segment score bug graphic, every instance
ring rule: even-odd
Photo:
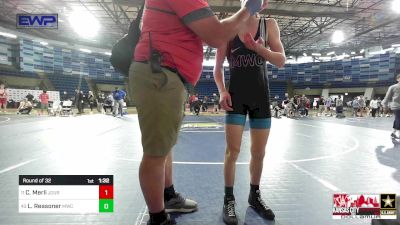
[[[386,200],[384,201],[389,202],[395,201],[395,194],[358,194],[354,195],[346,194],[333,194],[333,219],[390,219],[396,219],[395,208],[389,208],[394,211],[388,212],[387,207],[385,208],[381,203],[382,196],[387,196],[388,199],[393,198],[393,200]]]
[[[19,213],[80,213],[92,214],[101,213],[109,213],[114,212],[114,198],[113,175],[19,175]]]

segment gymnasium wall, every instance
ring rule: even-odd
[[[282,82],[290,81],[295,89],[347,88],[364,87],[384,87],[394,83],[394,76],[400,72],[400,54],[390,53],[386,53],[362,59],[348,59],[326,62],[317,62],[297,64],[286,64],[284,68],[277,68],[268,63],[268,75],[271,83],[278,82],[283,89]],[[114,70],[109,61],[109,56],[102,53],[86,53],[76,49],[50,44],[45,46],[34,40],[30,40],[24,37],[13,39],[0,36],[0,65],[13,66],[23,72],[42,72],[55,75],[76,76],[82,75],[92,79],[109,80],[123,80],[124,77]],[[213,80],[213,66],[204,66],[204,69],[199,84],[196,88],[200,95],[210,95],[217,90]],[[229,71],[226,67],[224,70],[226,80],[230,77]]]
[[[271,65],[268,65],[269,77],[271,81],[290,81],[294,84],[295,88],[306,88],[308,85],[310,88],[333,87],[341,87],[346,88],[355,87],[378,86],[385,86],[393,83],[395,75],[400,72],[400,54],[390,53],[386,53],[363,59],[348,59],[326,62],[318,62],[298,64],[286,64],[284,68],[279,69]]]
[[[63,75],[69,76],[74,75],[78,76],[82,74],[84,76],[95,79],[106,79],[119,80],[123,79],[123,76],[114,70],[109,61],[109,56],[102,53],[93,52],[88,54],[77,49],[63,47],[50,44],[46,46],[37,41],[24,38],[13,39],[0,36],[0,65],[14,66],[17,69],[19,69],[24,72],[42,72],[50,74]]]

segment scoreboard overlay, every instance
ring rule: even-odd
[[[113,175],[19,175],[19,213],[59,213],[82,214],[112,213],[114,209]]]

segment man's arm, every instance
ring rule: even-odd
[[[393,94],[393,86],[390,86],[388,90],[385,97],[382,101],[382,105],[386,108],[388,107],[388,105],[392,98]]]
[[[244,6],[236,13],[232,16],[221,21],[219,21],[217,17],[213,15],[213,13],[209,7],[199,9],[194,11],[187,14],[182,17],[184,23],[196,34],[206,43],[211,46],[218,48],[231,39],[238,33],[242,25],[252,16],[256,13],[267,7],[267,0],[264,5],[262,0],[244,0]],[[180,3],[176,0],[171,0],[176,3],[171,3],[175,8],[179,8],[175,5]]]
[[[232,16],[221,21],[220,22],[216,16],[209,17],[194,21],[186,25],[190,28],[190,29],[200,37],[204,42],[212,47],[218,48],[227,42],[235,36],[239,31],[242,25],[250,18],[250,14],[248,10],[243,8]]]

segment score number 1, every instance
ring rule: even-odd
[[[107,212],[113,212],[113,185],[100,185],[99,188],[99,211],[100,213]]]

